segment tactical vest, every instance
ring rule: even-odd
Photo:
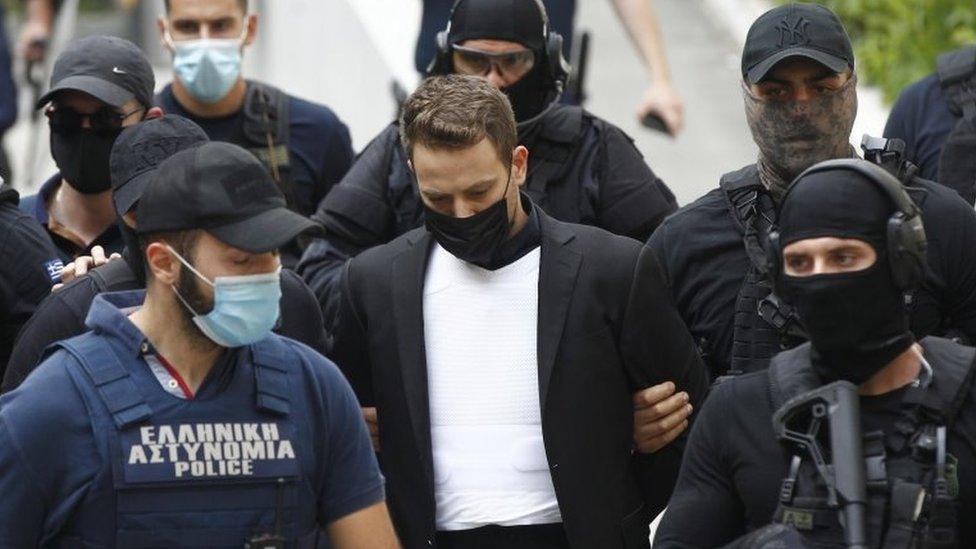
[[[951,431],[956,417],[969,394],[974,380],[976,349],[961,346],[945,339],[930,337],[922,342],[927,359],[934,365],[934,375],[927,387],[909,387],[902,403],[902,416],[891,433],[873,432],[863,434],[868,501],[867,506],[868,535],[871,547],[896,548],[948,548],[957,546],[958,476],[956,458],[946,453],[946,434],[939,436],[940,427],[946,433]],[[790,525],[800,531],[812,547],[844,547],[844,532],[838,517],[838,508],[829,503],[828,490],[807,452],[789,448],[793,453],[788,473],[782,484],[774,522]],[[809,344],[776,356],[769,366],[771,401],[775,411],[788,400],[823,385],[809,361]]]
[[[938,182],[956,190],[970,204],[976,203],[976,44],[941,55],[937,63],[937,75],[950,111],[959,118],[943,146],[939,159]]]
[[[296,381],[281,364],[296,363],[301,357],[274,337],[251,346],[237,362],[230,384],[220,395],[201,401],[184,401],[165,392],[148,368],[140,367],[139,358],[128,356],[103,337],[88,333],[55,344],[78,360],[81,368],[67,368],[90,411],[95,442],[106,468],[96,474],[90,493],[70,521],[71,535],[64,534],[54,546],[98,546],[99,540],[115,547],[314,548],[317,540],[316,510],[317,492],[309,477],[316,468],[303,391],[294,390]]]
[[[769,229],[775,225],[776,213],[772,199],[760,180],[757,167],[753,165],[741,170],[723,175],[719,183],[737,230],[742,234],[745,249],[750,261],[750,266],[737,295],[734,312],[732,352],[728,376],[765,369],[770,358],[802,341],[803,335],[793,309],[773,295],[765,249]]]

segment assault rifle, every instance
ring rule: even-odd
[[[866,474],[860,420],[859,398],[856,385],[845,381],[837,381],[790,399],[773,415],[774,429],[781,440],[789,441],[808,454],[827,487],[829,504],[839,509],[847,547],[861,549],[868,548],[866,513],[867,501]],[[829,434],[829,458],[822,445],[824,426]]]

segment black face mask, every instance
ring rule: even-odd
[[[795,307],[810,339],[812,348],[811,358],[813,366],[824,381],[846,380],[859,385],[866,381],[912,345],[914,339],[909,329],[908,316],[902,293],[895,288],[885,254],[879,253],[875,264],[863,271],[802,277],[780,276],[782,297]]]
[[[113,132],[95,132],[86,130],[64,133],[52,131],[50,138],[51,152],[63,178],[75,189],[84,194],[95,194],[111,189],[110,165],[109,160],[112,147],[121,130]]]
[[[511,224],[508,214],[507,191],[510,179],[502,198],[484,210],[468,217],[460,218],[442,214],[424,205],[426,226],[440,246],[462,261],[488,268],[500,246],[506,241]]]
[[[542,67],[537,63],[527,74],[513,84],[500,90],[509,98],[517,123],[523,123],[541,114],[553,100],[553,92],[552,87],[543,76]]]

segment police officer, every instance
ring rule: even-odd
[[[307,216],[314,212],[317,204],[348,170],[353,160],[353,152],[348,129],[328,107],[303,100],[267,84],[243,78],[241,68],[243,50],[255,40],[258,27],[258,15],[248,12],[248,0],[165,0],[166,14],[159,19],[160,36],[164,47],[172,53],[175,78],[157,95],[157,103],[167,112],[186,116],[201,126],[212,140],[231,142],[250,150],[265,163],[293,210]],[[284,266],[293,267],[302,251],[298,242],[291,243],[282,250]]]
[[[976,541],[976,526],[970,518],[976,510],[976,409],[973,405],[976,350],[933,335],[915,342],[904,305],[904,294],[924,281],[926,237],[919,210],[895,177],[867,161],[852,159],[820,162],[797,179],[782,201],[773,263],[779,294],[796,308],[811,341],[774,357],[769,369],[725,380],[713,390],[691,433],[677,486],[656,536],[657,547],[717,547],[775,520],[795,528],[787,547],[797,546],[797,531],[811,546],[844,546],[845,533],[838,521],[838,503],[828,503],[827,482],[819,477],[810,452],[778,439],[770,418],[798,408],[794,399],[839,379],[855,384],[861,424],[846,424],[863,443],[860,487],[865,508],[867,546],[904,547],[971,547]],[[829,461],[846,450],[836,446],[824,454],[833,470],[850,464]],[[839,495],[855,494],[851,486],[836,484]],[[830,433],[840,432],[845,425],[830,423]]]
[[[637,109],[638,119],[651,113],[661,117],[671,135],[677,135],[683,124],[683,104],[672,82],[657,15],[652,4],[644,0],[614,0],[613,4],[621,24],[625,26],[627,31],[646,64],[653,81],[644,93]],[[436,35],[447,25],[455,0],[422,0],[421,24],[415,52],[415,62],[418,72],[424,74],[437,49]],[[552,30],[564,37],[563,53],[569,57],[574,36],[574,22],[576,10],[576,0],[542,0]],[[563,100],[580,101],[581,97],[564,97]]]
[[[102,292],[144,289],[146,282],[135,229],[138,225],[136,206],[159,163],[182,150],[208,142],[206,134],[193,122],[177,115],[167,115],[161,118],[145,121],[123,131],[114,145],[111,157],[114,205],[119,218],[118,227],[127,245],[122,254],[123,260],[112,261],[58,290],[44,300],[25,326],[12,352],[2,388],[5,393],[18,386],[38,364],[45,348],[52,343],[85,332],[85,318],[95,295]],[[282,270],[281,322],[274,327],[276,332],[306,344],[322,354],[326,351],[325,335],[317,302],[300,277],[288,270]]]
[[[38,194],[24,197],[20,204],[22,210],[32,215],[45,227],[59,250],[64,264],[81,255],[92,255],[94,246],[100,246],[109,254],[121,251],[124,243],[115,223],[116,219],[112,199],[109,157],[113,143],[123,128],[162,114],[160,109],[152,107],[154,76],[150,64],[140,49],[129,41],[112,36],[92,36],[73,41],[56,60],[51,76],[50,89],[37,103],[36,108],[44,107],[51,131],[51,153],[60,171],[42,184]]]
[[[19,197],[17,191],[5,183],[0,183],[0,376],[6,370],[15,339],[35,311],[39,303],[48,295],[62,265],[58,252],[44,229],[30,216],[20,211],[18,207]]]
[[[775,204],[792,178],[818,161],[857,156],[849,140],[857,108],[856,75],[851,44],[839,18],[825,7],[813,4],[793,3],[773,9],[756,19],[748,34],[742,57],[743,93],[747,120],[759,152],[758,162],[722,176],[720,186],[665,220],[649,241],[668,277],[673,298],[715,376],[763,369],[774,354],[802,342],[804,337],[792,311],[772,294],[765,264],[764,234],[776,221]],[[898,173],[922,211],[932,241],[928,253],[930,275],[912,296],[912,328],[917,337],[953,332],[976,341],[976,252],[971,244],[976,240],[976,214],[958,195],[945,187],[913,176],[911,166],[891,161],[891,170]]]
[[[976,80],[976,45],[972,45],[944,54],[938,57],[936,72],[906,87],[900,94],[890,113],[884,132],[884,137],[902,139],[905,143],[905,155],[919,167],[921,176],[938,182],[956,190],[971,204],[976,200],[976,148],[973,144],[976,139],[976,95],[973,85]]]
[[[644,240],[677,205],[671,192],[650,170],[631,141],[621,130],[581,109],[556,103],[567,72],[560,51],[561,38],[549,29],[545,13],[539,2],[520,0],[462,0],[456,4],[448,28],[439,35],[440,49],[430,68],[430,74],[456,73],[485,76],[509,97],[518,123],[519,142],[532,152],[524,191],[546,212],[559,220],[598,226],[611,232]],[[422,225],[424,211],[406,160],[398,144],[399,125],[392,123],[368,145],[346,177],[321,203],[315,217],[328,229],[325,238],[312,242],[297,269],[321,301],[327,322],[332,321],[337,302],[337,278],[346,259]]]
[[[0,545],[10,547],[47,546],[154,547],[313,547],[320,528],[327,531],[332,547],[396,547],[396,540],[384,502],[384,485],[353,393],[335,366],[303,344],[270,333],[279,314],[280,264],[276,248],[317,225],[286,208],[285,200],[262,164],[245,150],[227,143],[209,143],[177,153],[162,163],[138,203],[139,238],[147,275],[147,290],[101,294],[94,301],[86,321],[92,332],[60,342],[23,386],[0,398]]]

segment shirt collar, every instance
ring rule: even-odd
[[[62,178],[60,172],[57,172],[44,182],[41,186],[37,194],[37,200],[33,203],[34,210],[32,213],[37,220],[43,225],[47,225],[49,220],[47,209],[48,201],[61,183]]]
[[[128,353],[135,357],[140,355],[143,351],[143,344],[147,342],[146,336],[129,320],[128,315],[132,309],[142,306],[145,298],[145,289],[127,291],[103,293],[96,296],[92,303],[85,321],[87,327],[96,332],[107,335],[117,340]]]

